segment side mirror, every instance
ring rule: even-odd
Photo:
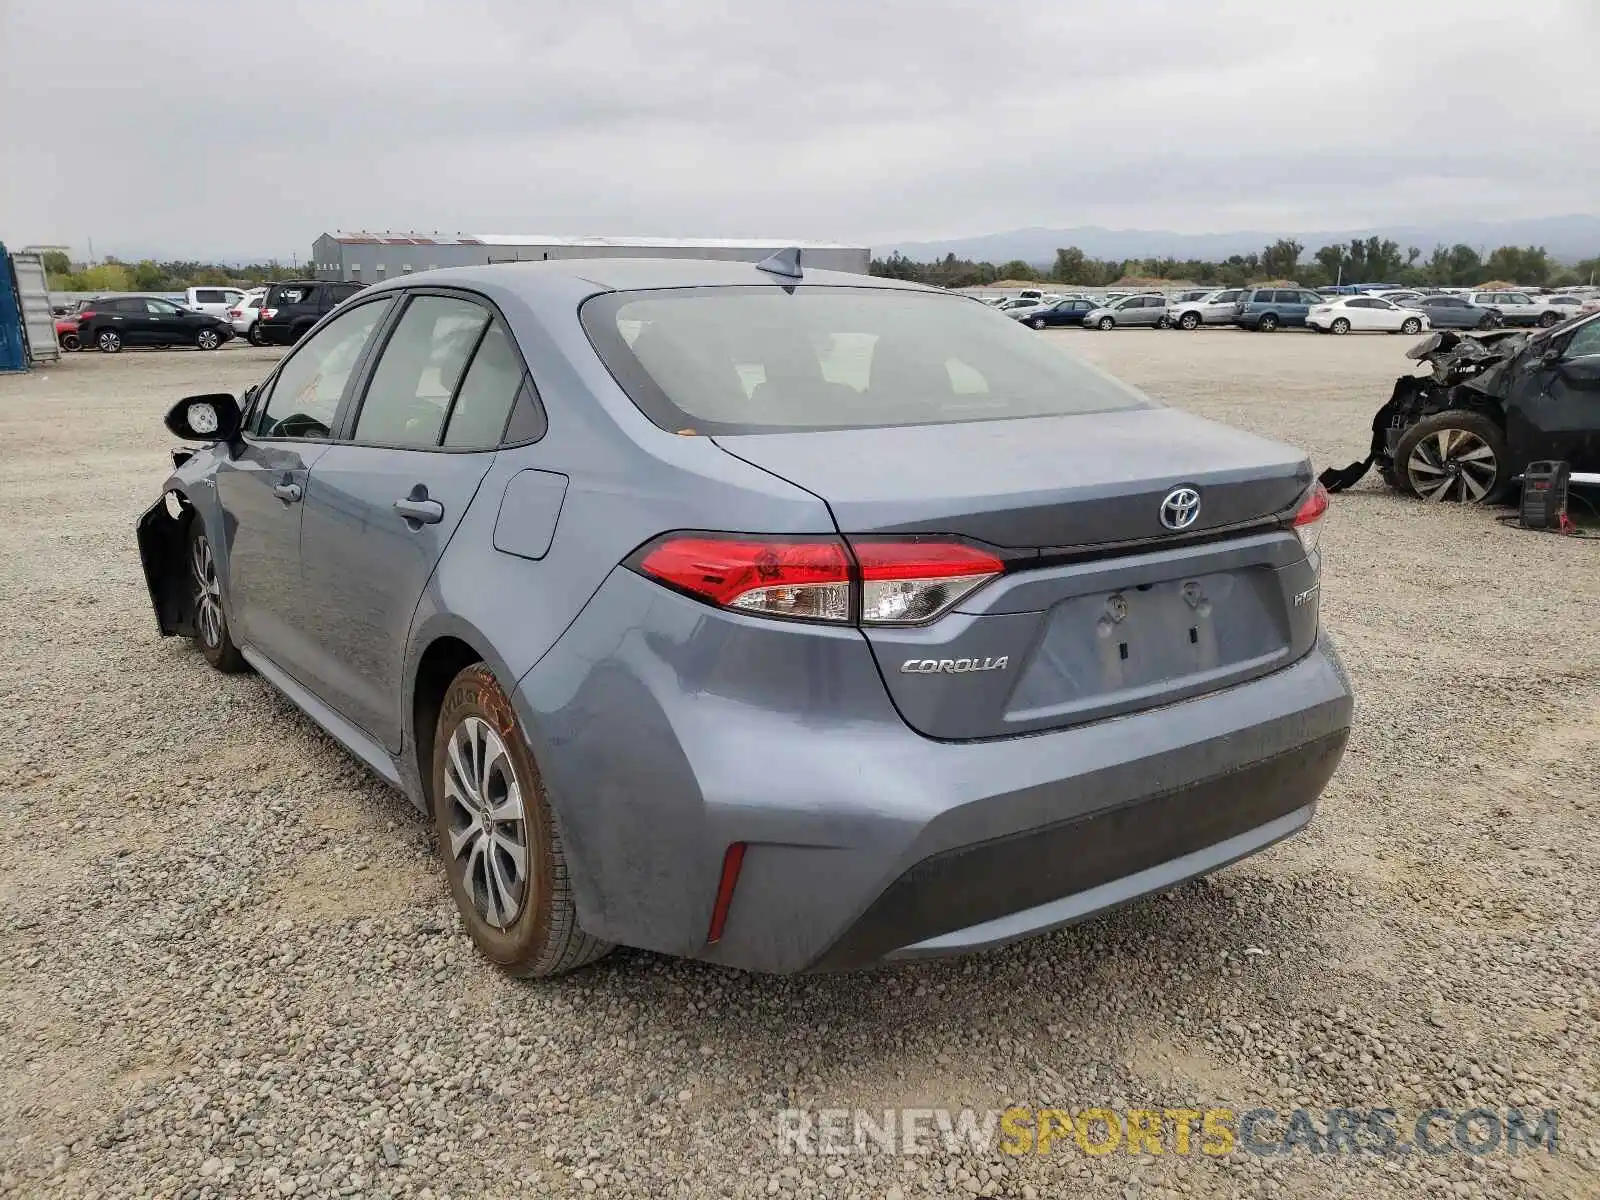
[[[232,441],[240,432],[241,410],[234,397],[226,392],[193,396],[179,401],[167,414],[164,420],[165,427],[174,435],[184,440],[208,442],[219,441]]]
[[[1579,387],[1588,388],[1600,387],[1600,355],[1585,355],[1576,358],[1560,360],[1557,364],[1557,373],[1569,383]]]

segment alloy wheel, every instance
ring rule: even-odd
[[[191,552],[191,565],[195,596],[195,625],[205,646],[214,649],[220,645],[222,638],[223,616],[220,603],[220,587],[213,555],[207,538],[202,534],[194,539]]]
[[[204,350],[215,350],[220,343],[219,336],[215,330],[205,329],[200,332],[197,339],[199,347]]]
[[[1476,503],[1486,496],[1498,476],[1498,463],[1493,449],[1481,438],[1467,430],[1444,428],[1424,436],[1413,449],[1406,466],[1411,485],[1417,495],[1430,502],[1449,500]]]
[[[450,736],[444,775],[444,798],[450,853],[462,872],[463,886],[479,915],[491,926],[502,930],[512,925],[522,911],[529,893],[530,861],[526,813],[520,786],[504,743],[494,729],[480,717],[467,716]]]

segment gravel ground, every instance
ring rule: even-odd
[[[186,1196],[926,1196],[1555,1196],[1600,1195],[1600,845],[1592,834],[1600,780],[1600,550],[1501,526],[1490,513],[1406,503],[1371,482],[1336,500],[1325,536],[1324,619],[1342,646],[1361,701],[1357,731],[1312,832],[1218,875],[1072,930],[978,958],[839,977],[772,980],[626,951],[561,982],[512,983],[479,962],[459,930],[423,821],[254,676],[220,677],[183,643],[156,636],[134,548],[133,522],[166,471],[161,412],[182,394],[247,386],[275,355],[235,345],[218,352],[86,353],[27,377],[0,377],[0,474],[12,514],[1,531],[9,634],[0,645],[0,769],[0,1195],[75,1197]],[[1040,1106],[1497,1108],[1559,1108],[1560,1153],[1392,1157],[1130,1154],[781,1156],[773,1135],[776,1108],[999,1107]],[[1371,413],[1405,364],[1399,337],[1051,332],[1166,401],[1308,447],[1320,467],[1360,457]]]

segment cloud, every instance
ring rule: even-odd
[[[1486,219],[1580,211],[1600,192],[1600,76],[1560,66],[1563,48],[1600,44],[1600,8],[1581,0],[1528,7],[1514,16],[1445,3],[1300,5],[1087,2],[1031,7],[949,0],[679,0],[578,6],[511,0],[363,3],[337,0],[170,9],[103,0],[10,0],[1,8],[0,237],[174,256],[304,255],[320,231],[353,228],[829,238],[875,244],[1030,226],[1108,225],[1199,232],[1242,228],[1336,228],[1422,221],[1441,211]]]

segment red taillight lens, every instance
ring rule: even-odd
[[[95,310],[90,309],[80,311],[75,318],[79,322],[95,317],[97,314]]]
[[[956,541],[857,542],[848,548],[834,539],[793,540],[670,534],[637,553],[628,564],[646,575],[713,604],[753,614],[845,623],[856,619],[865,624],[917,624],[936,617],[1004,570],[1004,563],[994,555]]]
[[[1319,482],[1313,487],[1296,512],[1291,523],[1307,554],[1317,551],[1320,539],[1321,523],[1329,508],[1329,496],[1324,486]]]
[[[651,547],[638,564],[643,573],[721,606],[764,615],[844,622],[850,618],[850,565],[842,546],[832,541],[794,542],[688,537],[671,537]]]
[[[708,930],[707,943],[716,943],[721,939],[742,865],[746,844],[741,842],[730,844],[726,850],[713,912]]]
[[[856,542],[851,545],[860,567],[862,583],[861,622],[871,624],[916,624],[937,616],[1004,570],[1004,563],[995,556],[965,544],[953,542]]]
[[[277,313],[275,308],[263,308],[260,313],[260,318],[270,320],[275,318]]]

